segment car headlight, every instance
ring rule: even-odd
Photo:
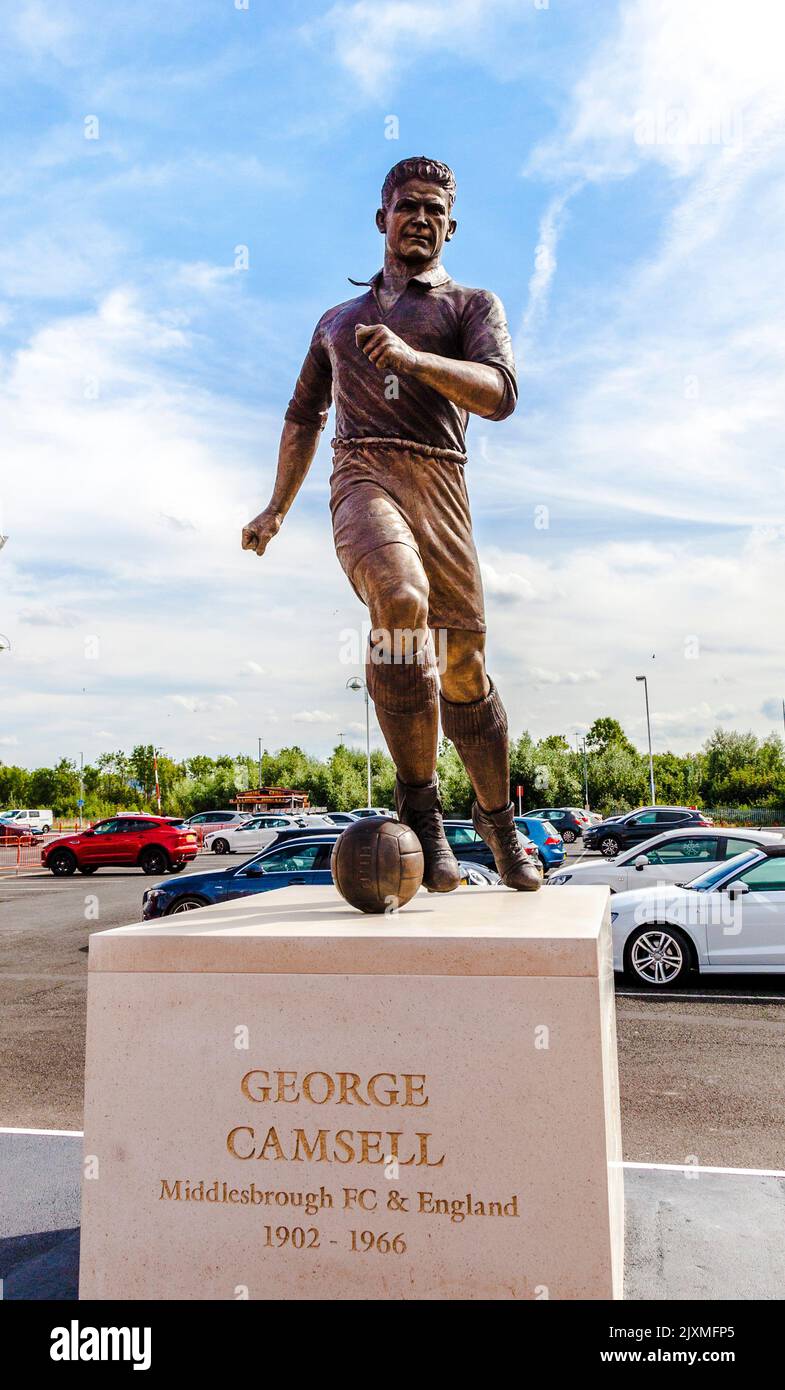
[[[569,873],[549,877],[548,882],[555,885],[563,885],[568,883],[574,877]]]

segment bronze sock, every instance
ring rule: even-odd
[[[496,688],[491,681],[489,693],[477,702],[453,702],[440,695],[442,725],[445,736],[453,742],[470,778],[480,807],[486,811],[496,811],[510,804],[510,788],[508,728],[506,713]]]
[[[431,781],[435,774],[438,733],[438,677],[430,639],[422,652],[408,661],[374,663],[370,648],[366,661],[366,678],[369,694],[373,700],[378,721],[401,781],[412,786],[423,786]]]

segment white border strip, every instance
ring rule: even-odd
[[[0,1134],[21,1135],[35,1135],[61,1137],[83,1137],[83,1131],[69,1131],[53,1129],[32,1129],[30,1128],[0,1127]]]
[[[750,1168],[715,1166],[705,1166],[689,1164],[648,1163],[629,1161],[625,1161],[621,1163],[610,1163],[608,1167],[619,1167],[633,1169],[655,1170],[676,1172],[688,1176],[702,1173],[785,1178],[785,1170],[756,1169]]]
[[[785,1178],[785,1170],[779,1170],[717,1166],[705,1166],[689,1164],[651,1163],[632,1161],[610,1162],[609,1167],[619,1167],[631,1169],[669,1171],[690,1175],[694,1173],[709,1173],[733,1175]],[[83,1131],[71,1131],[47,1129],[15,1128],[0,1127],[0,1134],[33,1135],[64,1137],[83,1137]]]

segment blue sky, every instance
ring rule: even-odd
[[[175,755],[299,743],[319,753],[364,733],[345,633],[362,631],[364,614],[333,557],[327,505],[329,451],[325,440],[303,492],[263,562],[239,550],[239,529],[268,499],[282,414],[316,318],[381,264],[381,241],[372,221],[384,173],[399,158],[424,151],[453,165],[458,179],[458,233],[444,260],[455,279],[495,289],[506,305],[520,369],[521,406],[507,423],[471,422],[468,480],[489,605],[489,666],[509,707],[513,731],[571,733],[612,712],[643,745],[639,671],[649,674],[657,749],[696,747],[718,722],[764,734],[781,727],[783,558],[783,226],[785,203],[781,14],[775,1],[646,0],[594,5],[566,0],[373,0],[269,6],[258,0],[132,0],[112,9],[99,0],[21,0],[1,18],[5,192],[0,259],[0,423],[4,450],[0,529],[11,537],[0,557],[3,690],[0,757],[28,765],[153,740]]]

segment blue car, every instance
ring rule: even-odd
[[[214,870],[163,880],[144,893],[142,916],[146,920],[217,904],[236,898],[295,884],[331,884],[330,857],[333,846],[340,833],[336,830],[277,842],[240,866]]]
[[[158,883],[144,893],[142,916],[145,921],[228,901],[232,899],[296,884],[329,885],[333,883],[330,865],[331,853],[339,832],[322,831],[296,838],[296,832],[284,831],[278,841],[239,866],[168,878]],[[494,869],[458,858],[463,883],[472,886],[499,884],[500,880]]]
[[[564,842],[560,834],[550,822],[535,816],[529,817],[515,816],[515,822],[519,829],[536,844],[539,857],[544,869],[547,870],[561,866],[565,856]]]

